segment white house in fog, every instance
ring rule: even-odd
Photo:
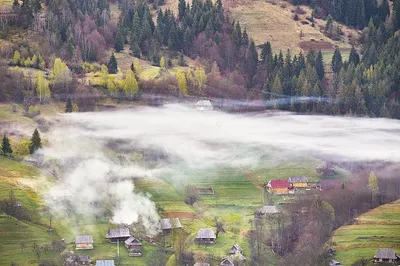
[[[196,109],[202,111],[209,111],[213,110],[213,106],[210,100],[199,100],[195,105]]]

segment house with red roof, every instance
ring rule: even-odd
[[[272,194],[286,194],[293,193],[294,191],[293,186],[287,181],[289,180],[271,180],[265,186],[266,189]]]

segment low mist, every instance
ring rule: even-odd
[[[338,161],[375,161],[400,162],[400,120],[298,115],[287,113],[266,113],[231,114],[215,111],[198,111],[191,107],[179,105],[168,105],[159,108],[143,107],[121,111],[89,113],[75,113],[62,115],[52,131],[46,136],[49,140],[49,147],[44,149],[45,164],[53,166],[61,176],[60,181],[47,196],[48,204],[56,211],[66,212],[70,209],[79,214],[103,215],[104,209],[110,209],[110,219],[113,223],[130,224],[141,222],[150,234],[157,231],[158,216],[150,196],[135,191],[132,179],[141,177],[158,178],[167,173],[171,175],[189,169],[205,169],[223,166],[236,167],[254,167],[263,164],[264,160],[279,162],[291,157],[328,157]],[[106,205],[107,208],[93,208]]]

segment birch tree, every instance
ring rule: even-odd
[[[126,73],[126,76],[123,82],[123,89],[126,95],[131,98],[139,91],[139,87],[133,71],[132,70],[128,70]]]
[[[50,91],[48,81],[43,77],[43,73],[42,72],[38,72],[37,77],[36,86],[36,90],[39,97],[39,99],[41,103],[46,100],[50,98]]]

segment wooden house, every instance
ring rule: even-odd
[[[231,257],[227,257],[227,258],[222,259],[221,263],[218,265],[223,266],[235,266],[232,258]]]
[[[261,216],[262,215],[274,214],[279,213],[279,211],[277,207],[275,206],[263,206],[257,213],[257,215]]]
[[[242,254],[243,252],[242,248],[241,248],[237,243],[233,245],[231,249],[230,249],[228,253],[231,255],[234,254],[238,253]]]
[[[160,220],[160,228],[164,234],[168,234],[174,229],[179,229],[183,228],[183,227],[179,219],[180,218],[166,218]]]
[[[126,240],[131,237],[131,235],[129,231],[129,228],[116,228],[108,230],[108,232],[106,236],[106,240],[107,238],[109,242],[113,243],[122,242]]]
[[[333,164],[326,162],[322,162],[316,169],[316,173],[322,177],[330,176],[335,174],[336,173],[336,169],[333,165]]]
[[[212,228],[200,228],[196,236],[196,242],[200,244],[215,244],[216,242],[216,237],[215,233]]]
[[[288,182],[290,183],[292,187],[297,188],[306,188],[308,187],[308,183],[309,181],[307,177],[303,176],[292,176],[288,178]]]
[[[271,194],[285,194],[294,193],[293,187],[291,185],[287,180],[270,180],[266,186],[266,187]]]
[[[78,236],[77,236],[75,241],[76,249],[76,250],[80,250],[93,249],[93,244],[94,242],[92,236],[88,235],[80,235]]]
[[[69,252],[65,254],[65,261],[67,265],[74,265],[85,266],[92,265],[89,256],[85,255],[81,255],[75,254],[73,252]]]
[[[374,257],[375,264],[376,263],[394,263],[400,261],[400,257],[393,249],[385,248],[379,248]]]
[[[127,249],[129,253],[129,256],[142,256],[142,246],[141,242],[137,239],[134,237],[132,236],[126,240],[125,241],[125,246]]]
[[[199,100],[195,105],[196,109],[202,111],[211,111],[213,110],[213,106],[210,100]]]
[[[114,260],[97,260],[96,262],[96,266],[115,266]]]

